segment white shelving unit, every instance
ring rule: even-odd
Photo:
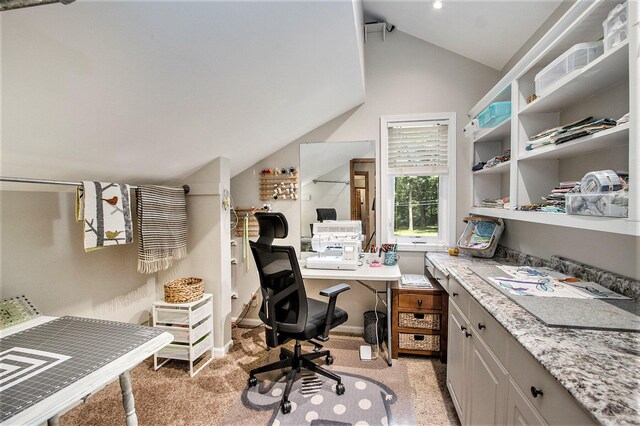
[[[502,154],[507,147],[511,147],[511,161],[472,173],[473,196],[471,213],[522,221],[636,236],[640,236],[640,172],[638,147],[640,143],[640,90],[638,84],[640,69],[640,26],[638,22],[640,3],[629,2],[629,37],[627,41],[602,55],[582,69],[572,72],[552,85],[545,95],[527,104],[527,98],[534,93],[536,74],[555,59],[577,43],[597,41],[603,37],[603,23],[609,12],[623,0],[578,0],[572,7],[500,82],[472,108],[470,116],[475,117],[492,102],[507,100],[512,101],[512,118],[499,126],[479,131],[473,141],[474,151],[474,164]],[[516,210],[518,206],[539,202],[561,181],[580,180],[586,172],[603,169],[626,170],[630,173],[629,218],[592,217]],[[527,152],[526,147],[530,137],[543,130],[587,117],[617,119],[629,111],[631,122],[581,138],[557,145],[549,145]],[[510,209],[482,208],[481,203],[484,198],[510,197]]]
[[[154,370],[158,369],[173,359],[187,361],[189,365],[190,376],[193,377],[213,359],[213,314],[212,294],[204,294],[203,298],[195,302],[183,303],[169,303],[162,301],[154,302],[152,308],[153,326],[165,330],[174,336],[173,342],[154,354]],[[209,352],[209,359],[199,359]],[[165,359],[159,363],[159,359]]]

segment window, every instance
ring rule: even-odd
[[[444,113],[413,116],[381,117],[381,199],[386,201],[381,212],[382,236],[384,242],[397,242],[402,250],[416,250],[453,245],[455,241],[455,113]]]

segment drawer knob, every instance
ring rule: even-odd
[[[465,337],[467,337],[467,338],[472,336],[472,334],[466,331],[465,332]]]
[[[531,393],[533,397],[533,398],[537,398],[539,396],[543,396],[543,391],[538,389],[534,386],[531,386]]]
[[[478,329],[481,330],[486,328],[485,324],[483,323],[478,323]]]
[[[423,302],[422,299],[418,299],[417,303],[419,304],[417,305],[422,305]]]
[[[452,294],[453,298],[454,297],[458,296],[458,293],[454,292]]]
[[[435,278],[437,281],[441,281],[441,278],[436,276]]]
[[[461,331],[465,331],[467,328],[465,326],[461,325],[460,327]]]

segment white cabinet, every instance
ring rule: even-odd
[[[169,303],[162,301],[154,302],[152,308],[153,326],[165,330],[174,336],[173,342],[154,354],[154,369],[156,370],[173,359],[188,361],[189,365],[190,376],[193,377],[213,359],[213,343],[212,294],[205,294],[201,300],[187,303]],[[210,356],[205,360],[207,352]],[[159,363],[159,359],[165,360]]]
[[[466,367],[467,339],[464,332],[469,325],[454,303],[450,299],[449,306],[447,369],[447,386],[457,411],[460,419],[463,424],[465,423],[465,384],[468,376]]]
[[[507,424],[520,426],[545,425],[546,423],[533,406],[531,405],[515,383],[509,378],[508,389],[507,414]]]
[[[640,25],[634,23],[638,16],[638,2],[630,2],[630,37],[626,41],[607,51],[583,68],[574,71],[550,86],[542,96],[530,102],[535,90],[535,76],[544,68],[576,44],[602,40],[603,34],[602,24],[611,10],[624,0],[578,0],[572,7],[472,110],[470,115],[473,119],[492,102],[511,100],[512,119],[493,129],[482,129],[473,141],[474,164],[500,154],[507,148],[511,148],[511,161],[495,167],[472,173],[473,203],[472,213],[508,219],[629,235],[640,235],[640,187],[633,178],[629,190],[629,218],[617,218],[569,215],[558,213],[515,210],[519,206],[540,203],[560,181],[579,181],[588,171],[609,169],[629,171],[633,175],[636,165],[632,159],[638,158],[640,109],[640,89],[638,73]],[[586,117],[618,119],[630,112],[630,123],[558,144],[552,144],[530,150],[526,149],[532,137],[543,130],[567,124]],[[510,209],[482,208],[482,199],[510,197]]]

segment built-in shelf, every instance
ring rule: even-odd
[[[502,173],[508,173],[511,161],[507,161],[494,166],[489,168],[485,168],[480,170],[473,173],[475,175],[495,174]]]
[[[629,67],[628,63],[629,53],[629,44],[626,42],[601,56],[585,67],[571,76],[568,80],[563,78],[554,84],[554,88],[547,94],[524,106],[520,111],[520,115],[539,113],[558,112],[582,99],[587,98],[629,77]]]
[[[511,117],[499,125],[495,127],[483,129],[478,131],[475,138],[473,140],[474,143],[486,141],[500,141],[506,137],[510,135],[511,125]]]
[[[519,157],[519,161],[547,159],[558,159],[574,157],[581,154],[593,151],[604,150],[629,143],[629,122],[615,127],[558,145],[549,145],[538,148],[531,151],[527,151]]]
[[[536,223],[574,228],[620,234],[640,236],[640,222],[631,221],[625,218],[617,218],[571,215],[559,213],[536,212],[522,211],[490,208],[474,207],[470,210],[472,214]]]

